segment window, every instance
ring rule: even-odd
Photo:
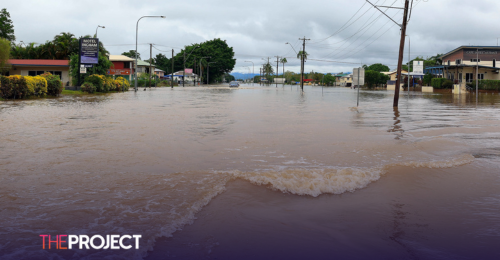
[[[496,59],[493,59],[493,67],[496,67]]]
[[[461,60],[459,59],[457,59],[455,63],[457,64],[455,65],[460,65],[461,64]]]
[[[461,73],[459,73],[459,81],[460,83],[464,80],[462,80],[463,74]]]
[[[473,73],[466,73],[466,82],[472,82],[473,80]]]
[[[45,73],[45,71],[28,71],[28,76],[34,76],[41,75]]]
[[[450,60],[448,60],[447,63],[448,66],[450,66]]]
[[[481,59],[471,59],[471,62],[481,62]]]
[[[478,78],[479,80],[483,80],[484,78],[484,74],[478,74]]]
[[[124,62],[124,69],[130,69],[130,62]]]

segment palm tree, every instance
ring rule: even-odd
[[[74,34],[67,32],[63,32],[58,35],[55,36],[53,42],[55,50],[55,58],[60,59],[68,59],[71,54],[79,52],[78,51],[78,41],[75,37]]]
[[[307,52],[299,51],[297,55],[297,58],[300,59],[303,53],[304,59],[305,60],[307,60],[308,53]]]
[[[283,77],[285,77],[285,63],[287,63],[287,59],[286,58],[282,58],[280,61],[283,65]]]

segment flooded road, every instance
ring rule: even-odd
[[[265,87],[243,85],[238,89],[215,87],[158,88],[145,91],[89,96],[64,96],[60,98],[22,101],[0,101],[0,257],[7,259],[142,259],[148,255],[150,259],[243,259],[242,252],[253,251],[247,259],[274,257],[303,258],[310,254],[265,247],[274,244],[295,245],[303,252],[314,249],[316,259],[336,257],[398,259],[479,259],[498,259],[500,254],[491,247],[500,241],[500,94],[481,94],[477,105],[474,96],[412,93],[408,99],[402,94],[398,111],[392,108],[393,93],[385,91],[361,91],[360,107],[356,108],[356,92],[352,89],[307,87],[302,95],[296,86]],[[141,234],[140,250],[43,250],[40,234]],[[236,242],[230,231],[236,229],[254,243]],[[194,242],[201,232],[212,238],[198,243]],[[201,250],[189,252],[189,243],[203,245]],[[288,222],[289,230],[273,224],[280,221]]]

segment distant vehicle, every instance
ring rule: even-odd
[[[229,87],[239,87],[239,83],[236,81],[232,81],[229,83]]]

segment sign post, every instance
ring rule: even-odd
[[[364,68],[354,68],[353,75],[353,83],[356,87],[357,86],[358,91],[357,96],[357,106],[359,106],[359,100],[360,86],[363,85],[364,85],[365,72]]]
[[[81,84],[81,73],[86,73],[86,69],[93,67],[93,64],[98,64],[99,54],[99,38],[80,38],[79,45],[79,61],[78,65],[80,69],[78,75],[78,86],[82,85]]]

